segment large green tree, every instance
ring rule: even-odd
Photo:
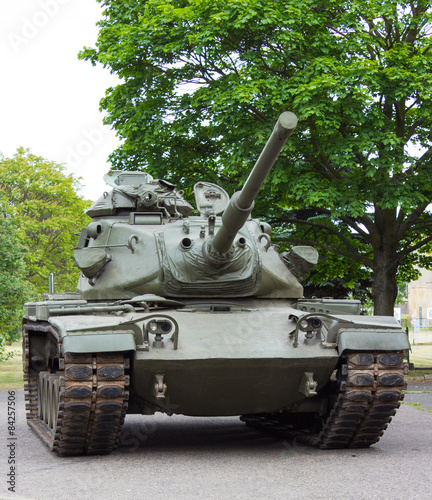
[[[189,186],[198,179],[220,182],[235,189],[241,185],[281,110],[293,110],[299,118],[299,126],[271,173],[255,212],[272,218],[288,229],[295,227],[297,235],[290,230],[290,242],[314,244],[372,271],[375,314],[392,314],[397,291],[397,271],[410,269],[431,240],[432,217],[428,207],[431,201],[432,43],[430,36],[432,10],[430,1],[360,0],[99,0],[105,8],[96,47],[83,49],[81,57],[108,67],[122,79],[120,84],[108,90],[100,105],[107,113],[107,120],[125,141],[110,157],[117,168],[145,169]],[[292,210],[306,207],[316,214],[312,217],[293,216]]]
[[[33,291],[26,278],[24,259],[25,251],[17,235],[17,229],[9,217],[5,217],[5,206],[0,202],[0,316],[0,356],[1,354],[1,345],[3,340],[9,341],[15,337],[20,328],[24,302],[31,299]]]
[[[75,291],[78,279],[79,271],[74,265],[73,252],[77,239],[76,233],[91,220],[84,212],[89,203],[81,198],[76,192],[79,186],[77,181],[70,175],[65,175],[65,167],[32,154],[29,150],[20,148],[11,159],[0,155],[0,200],[5,214],[17,228],[16,233],[21,245],[27,249],[24,258],[26,279],[32,284],[39,295],[48,291],[48,274],[54,273],[56,291]]]

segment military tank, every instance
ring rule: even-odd
[[[202,181],[194,187],[198,215],[191,216],[193,208],[173,185],[142,172],[111,172],[104,177],[110,189],[87,210],[93,221],[82,231],[73,257],[81,272],[76,294],[47,294],[43,301],[26,304],[23,325],[24,366],[28,424],[51,450],[61,455],[108,454],[118,446],[125,415],[129,413],[149,415],[159,412],[197,416],[238,416],[248,425],[322,448],[368,447],[379,440],[403,398],[405,358],[409,346],[406,335],[394,317],[361,316],[358,300],[305,299],[298,278],[316,264],[318,255],[312,247],[294,247],[282,257],[271,244],[271,226],[251,217],[255,197],[284,144],[297,125],[295,114],[283,112],[242,190],[230,197],[222,187]]]

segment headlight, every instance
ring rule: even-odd
[[[172,328],[172,324],[171,323],[167,321],[164,321],[160,323],[160,327],[163,332],[166,333],[170,332]]]
[[[169,333],[172,329],[173,328],[173,324],[169,321],[161,319],[159,320],[153,320],[148,323],[147,328],[150,333],[155,334],[159,333],[161,334],[165,334]]]
[[[144,320],[143,329],[144,339],[143,337],[144,346],[148,348],[146,350],[151,346],[154,348],[161,349],[168,345],[167,342],[172,342],[174,350],[178,350],[179,332],[179,327],[177,321],[173,318],[167,315],[155,313],[150,315]],[[153,341],[150,340],[152,336]]]
[[[302,321],[301,319],[300,326],[302,330],[307,330],[309,325],[309,323],[307,319],[303,319]]]
[[[155,321],[150,321],[148,325],[148,330],[153,333],[157,332],[158,328],[158,323]]]
[[[314,329],[318,329],[321,328],[322,323],[320,319],[318,318],[311,318],[311,325]]]
[[[300,320],[299,324],[299,328],[303,331],[311,331],[318,330],[321,328],[322,324],[321,319],[320,319],[316,317],[308,317]]]

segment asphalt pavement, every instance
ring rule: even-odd
[[[353,500],[390,498],[395,499],[419,499],[432,498],[430,475],[432,460],[432,381],[410,381],[404,402],[379,442],[369,449],[319,450],[268,435],[247,427],[236,418],[196,418],[158,414],[153,416],[127,416],[119,448],[109,456],[59,458],[47,449],[26,424],[22,390],[11,396],[7,391],[0,392],[0,439],[2,472],[0,482],[0,498],[52,500],[169,499],[336,499]],[[11,458],[15,461],[14,480],[15,492],[8,491],[11,475]],[[15,420],[8,419],[8,404],[15,400]],[[10,437],[11,423],[14,428],[14,441]],[[15,450],[11,453],[11,442],[15,442]]]

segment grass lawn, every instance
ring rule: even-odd
[[[415,369],[420,368],[432,368],[432,344],[425,345],[411,345],[411,351],[409,356],[410,362],[414,364]]]
[[[14,351],[14,357],[6,361],[0,361],[0,390],[15,389],[23,388],[22,355],[22,345],[20,341],[14,343],[10,346],[6,346],[6,352]],[[410,375],[416,375],[416,370],[424,368],[432,368],[432,345],[413,345],[410,354],[410,362],[415,364],[414,365],[415,370],[410,370]],[[422,370],[417,374],[421,375],[425,373],[432,373],[432,370],[424,371]]]
[[[5,351],[7,352],[14,351],[14,357],[4,361],[0,361],[0,390],[23,388],[23,376],[22,353],[22,345],[20,341],[14,343],[10,346],[6,346]]]

